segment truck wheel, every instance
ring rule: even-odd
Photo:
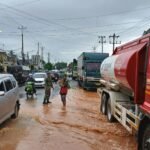
[[[107,111],[106,112],[107,109],[106,108],[107,104],[106,106],[107,100],[107,96],[104,92],[104,94],[102,94],[101,103],[101,111],[105,116]]]
[[[112,113],[111,108],[111,101],[109,97],[107,104],[107,118],[109,122],[114,122],[115,120],[115,119]]]
[[[27,92],[26,95],[27,101],[29,97]]]
[[[144,132],[143,136],[142,140],[143,138],[142,143],[142,150],[150,150],[150,124],[148,124]]]
[[[78,82],[79,87],[81,87],[81,81],[79,79]]]
[[[19,109],[19,105],[20,105],[17,101],[14,109],[14,114],[10,117],[14,119],[18,117]]]
[[[83,80],[82,84],[82,88],[85,90],[87,90],[87,86],[86,88],[85,83]]]

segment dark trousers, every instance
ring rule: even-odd
[[[49,101],[49,100],[51,93],[51,88],[46,88],[45,90],[45,94],[43,103],[48,103]]]
[[[61,94],[60,97],[61,95],[61,100],[63,104],[63,106],[66,106],[66,94]]]

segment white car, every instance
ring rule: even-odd
[[[14,75],[6,74],[0,74],[0,123],[4,122],[7,119],[11,116],[12,118],[16,118],[18,115],[19,110],[20,106],[19,97],[19,91],[17,82],[13,76]]]
[[[45,79],[47,76],[47,74],[46,73],[38,72],[40,73],[35,73],[34,72],[33,77],[35,81],[35,87],[44,87],[45,85]]]

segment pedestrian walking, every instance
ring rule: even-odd
[[[68,91],[68,87],[69,89],[70,87],[69,83],[67,79],[67,75],[64,75],[63,80],[62,78],[59,82],[60,88],[60,92],[61,100],[63,104],[64,108],[66,105],[66,96]]]
[[[45,80],[45,94],[43,104],[47,104],[52,102],[49,101],[49,99],[51,95],[51,88],[53,88],[53,83],[52,82],[51,75],[49,72],[48,75],[46,79]]]

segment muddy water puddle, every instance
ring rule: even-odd
[[[31,100],[29,101],[25,100],[25,97],[22,97],[21,102],[21,109],[19,118],[16,120],[9,120],[1,126],[0,131],[0,140],[1,138],[0,146],[0,150],[30,150],[34,149],[39,150],[108,150],[136,150],[136,143],[135,138],[128,133],[119,123],[108,123],[106,117],[99,113],[99,98],[96,92],[85,91],[79,88],[75,88],[70,90],[67,98],[67,107],[63,108],[58,94],[52,98],[52,104],[42,106],[43,91],[41,89],[35,100]]]

